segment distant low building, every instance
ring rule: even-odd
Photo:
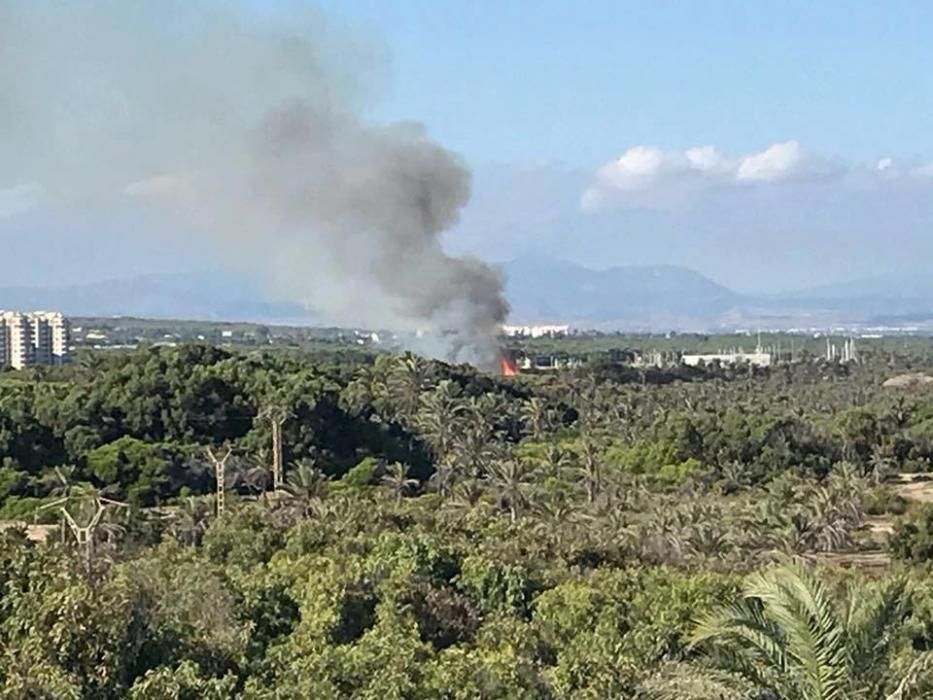
[[[24,313],[12,311],[0,311],[0,368],[7,367],[22,369],[35,365],[60,365],[65,363],[69,352],[70,332],[68,320],[60,313],[40,311]]]
[[[582,366],[582,361],[580,358],[559,354],[525,354],[520,357],[516,363],[517,367],[522,370],[553,371],[576,368]]]
[[[684,354],[681,358],[682,363],[689,366],[709,365],[715,363],[722,365],[747,364],[765,368],[772,364],[772,357],[771,353],[759,350],[747,353],[742,351],[727,353],[703,354]]]
[[[538,325],[516,326],[507,325],[502,328],[503,334],[509,337],[528,337],[532,338],[547,337],[559,337],[567,335],[570,329],[570,325]]]

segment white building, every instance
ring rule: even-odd
[[[525,354],[517,363],[520,369],[525,370],[550,371],[556,371],[564,369],[572,369],[582,366],[582,361],[578,358],[554,354],[539,354],[529,355]]]
[[[55,312],[46,312],[45,315],[49,328],[51,347],[51,358],[52,364],[60,366],[66,363],[68,354],[70,342],[70,325],[68,321],[61,313]]]
[[[32,351],[32,362],[35,364],[48,365],[52,364],[52,336],[51,327],[48,319],[44,315],[34,314],[26,316],[30,326]]]
[[[717,362],[722,365],[748,364],[760,367],[767,367],[771,365],[772,357],[770,353],[759,350],[747,353],[740,350],[735,352],[727,353],[705,354],[684,354],[681,359],[684,364],[690,366],[697,366],[701,364],[708,365],[712,363]]]
[[[70,335],[68,322],[61,313],[41,311],[26,313],[9,311],[0,313],[0,367],[8,366],[19,370],[36,364],[47,365],[60,365],[65,363],[68,353]]]
[[[503,334],[509,337],[528,337],[532,338],[547,337],[559,337],[567,335],[570,329],[569,325],[543,325],[515,326],[505,325],[502,329]]]
[[[3,312],[2,317],[2,331],[5,336],[5,354],[2,364],[17,369],[25,368],[31,364],[32,350],[32,338],[31,325],[25,315],[17,312]]]

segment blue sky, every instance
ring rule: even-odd
[[[854,160],[933,157],[933,70],[933,2],[712,1],[707,2],[517,1],[333,0],[326,3],[335,13],[358,22],[385,43],[392,57],[392,89],[374,113],[380,118],[421,120],[440,141],[464,153],[472,162],[557,160],[575,166],[592,167],[631,145],[648,143],[675,149],[710,143],[726,151],[747,152],[793,138],[817,151]]]
[[[318,6],[334,31],[330,59],[340,77],[373,88],[362,101],[365,119],[378,124],[411,120],[424,124],[430,136],[462,155],[473,171],[473,196],[460,222],[443,240],[449,250],[499,262],[523,255],[546,255],[594,266],[668,264],[688,266],[742,291],[779,291],[859,277],[928,273],[933,240],[933,2],[728,1],[560,2],[552,0],[323,0]],[[5,283],[72,281],[213,265],[210,246],[185,235],[164,235],[164,222],[135,218],[125,202],[76,217],[35,207],[36,183],[5,178],[0,156],[0,249],[13,255],[27,255],[37,247],[56,251],[41,271],[14,272]],[[254,8],[249,21],[305,0],[242,0]],[[367,50],[342,50],[347,32]],[[165,0],[159,11],[176,6],[182,0]],[[199,0],[207,8],[221,0]]]

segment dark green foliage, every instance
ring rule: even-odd
[[[909,516],[898,523],[892,536],[889,545],[893,554],[900,559],[912,562],[927,562],[933,559],[933,504],[926,504],[920,507]]]
[[[379,466],[378,461],[371,457],[367,457],[349,470],[341,479],[341,485],[347,489],[352,491],[359,492],[367,487],[376,483],[376,476]]]
[[[870,356],[858,368],[813,361],[756,372],[730,367],[651,369],[622,366],[617,355],[567,373],[501,379],[407,354],[353,357],[269,350],[280,338],[276,329],[259,332],[248,354],[201,344],[87,356],[71,367],[0,376],[0,519],[17,521],[0,530],[0,698],[236,698],[431,699],[760,698],[797,700],[795,680],[777,682],[777,671],[738,645],[721,628],[691,645],[698,619],[766,621],[768,634],[790,648],[815,628],[824,640],[830,686],[870,700],[919,686],[933,641],[929,571],[921,566],[874,584],[857,574],[808,574],[789,584],[772,566],[800,554],[809,562],[874,546],[868,518],[906,512],[891,539],[891,551],[909,565],[933,558],[933,511],[898,496],[890,480],[898,472],[928,468],[933,452],[933,399],[921,392],[894,394],[880,387],[889,358]],[[26,524],[62,521],[62,497],[76,520],[86,524],[99,497],[105,505],[90,550],[75,545],[72,531],[53,528],[45,545],[26,540]],[[283,410],[284,489],[270,490],[271,422],[261,416],[268,407]],[[225,512],[217,517],[215,473],[206,452],[223,453],[230,447]],[[818,611],[800,617],[809,590]]]

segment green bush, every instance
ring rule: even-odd
[[[897,523],[889,543],[892,554],[899,559],[911,562],[925,562],[933,558],[933,504],[924,504],[906,518]]]
[[[907,506],[907,501],[902,497],[889,488],[883,487],[878,487],[868,490],[864,495],[864,508],[867,514],[877,516],[890,514],[893,515],[902,515],[906,512]]]

